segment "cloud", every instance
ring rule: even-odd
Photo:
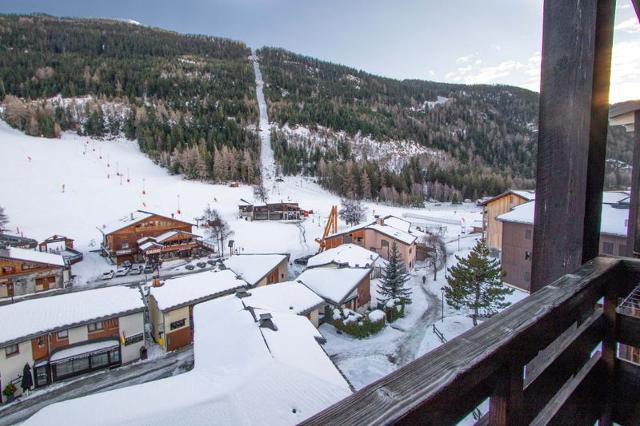
[[[475,53],[471,54],[459,57],[456,60],[457,63],[467,63],[471,61],[473,59],[478,56],[478,53]]]
[[[633,99],[640,99],[640,40],[634,40],[632,41],[623,41],[614,43],[612,55],[612,72],[611,77],[610,100],[613,103]]]

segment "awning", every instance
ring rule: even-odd
[[[110,351],[110,350],[119,348],[120,342],[117,340],[108,340],[93,343],[89,343],[72,347],[55,352],[48,360],[52,363],[64,361],[69,359],[85,357],[89,355]]]

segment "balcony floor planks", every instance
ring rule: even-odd
[[[418,417],[428,424],[428,410],[449,401],[449,409],[454,411],[461,396],[452,389],[471,389],[490,382],[492,377],[501,366],[515,358],[525,362],[550,343],[571,324],[601,297],[604,284],[622,271],[618,259],[599,257],[572,274],[564,276],[548,286],[453,340],[374,383],[307,420],[302,424],[386,424],[400,421],[417,410],[424,411]]]

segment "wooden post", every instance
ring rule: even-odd
[[[497,384],[490,398],[489,421],[489,425],[517,425],[523,423],[522,414],[523,416],[523,368],[521,364],[512,363],[509,365],[505,366],[497,376]]]
[[[634,116],[634,139],[633,143],[634,149],[633,156],[631,189],[630,204],[627,232],[627,256],[640,256],[640,166],[640,110],[636,110]]]
[[[535,292],[553,280],[576,269],[585,261],[597,255],[598,248],[602,185],[604,176],[606,139],[608,99],[613,22],[615,1],[611,0],[570,0],[559,2],[547,0],[544,6],[541,84],[537,169],[537,179],[531,291]]]

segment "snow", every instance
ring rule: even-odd
[[[119,348],[120,342],[117,340],[108,340],[104,341],[75,346],[55,352],[49,359],[52,362],[88,353],[92,353],[98,351],[105,350],[111,348]]]
[[[17,340],[33,334],[46,332],[56,329],[105,317],[143,309],[144,305],[140,293],[137,289],[131,289],[124,287],[109,287],[99,289],[75,292],[48,297],[32,299],[0,307],[0,324],[11,324],[11,326],[0,327],[0,345],[7,342]]]
[[[225,266],[233,271],[250,285],[254,286],[264,277],[281,263],[287,259],[287,255],[281,254],[238,254],[230,257],[223,262]]]
[[[353,292],[356,287],[365,277],[371,273],[370,268],[324,268],[320,267],[306,270],[295,279],[305,285],[321,297],[334,304],[339,305]]]
[[[603,204],[602,208],[600,228],[601,233],[611,235],[623,237],[627,235],[627,226],[629,211],[628,206],[615,206],[611,204]],[[514,207],[511,211],[498,216],[497,219],[504,222],[509,222],[533,225],[534,221],[535,201],[531,201]],[[615,199],[611,194],[605,192],[607,200]]]
[[[369,229],[372,229],[395,239],[406,244],[412,244],[417,238],[416,236],[404,231],[397,229],[392,226],[384,224],[375,223],[366,227]]]
[[[290,312],[302,315],[324,303],[323,299],[305,286],[295,281],[288,281],[256,288],[249,291],[250,296],[242,299],[244,303],[253,307],[271,311],[282,312]]]
[[[232,271],[228,270],[216,271],[218,270],[207,271],[184,275],[179,277],[166,280],[161,287],[150,287],[150,294],[156,300],[159,309],[163,311],[195,301],[203,298],[212,297],[237,289],[243,288],[247,286],[246,282],[237,278],[236,274]]]
[[[278,331],[259,327],[240,299],[230,296],[197,305],[194,311],[194,320],[198,325],[195,330],[194,343],[195,366],[192,371],[164,379],[66,401],[48,406],[26,421],[24,425],[44,425],[48,424],[85,425],[89,417],[94,425],[144,424],[171,425],[179,424],[208,425],[213,421],[220,424],[252,424],[283,425],[296,424],[352,393],[348,385],[316,341],[319,333],[306,318],[291,314],[272,313]]]
[[[312,267],[327,265],[333,263],[340,265],[345,265],[351,267],[373,267],[373,265],[385,261],[376,253],[354,244],[344,244],[334,248],[326,250],[308,259],[307,266]]]
[[[369,320],[373,322],[378,322],[386,318],[386,317],[385,313],[381,310],[375,310],[369,313]]]
[[[65,266],[63,255],[51,253],[13,247],[9,247],[3,250],[0,250],[0,256],[6,256],[10,258],[26,261],[41,263],[59,266]]]
[[[107,224],[103,224],[99,229],[105,235],[110,234],[116,231],[126,227],[140,222],[154,215],[149,212],[139,210],[120,218]]]
[[[603,194],[603,204],[615,204],[624,201],[628,201],[630,196],[630,192],[626,191],[604,191]]]

